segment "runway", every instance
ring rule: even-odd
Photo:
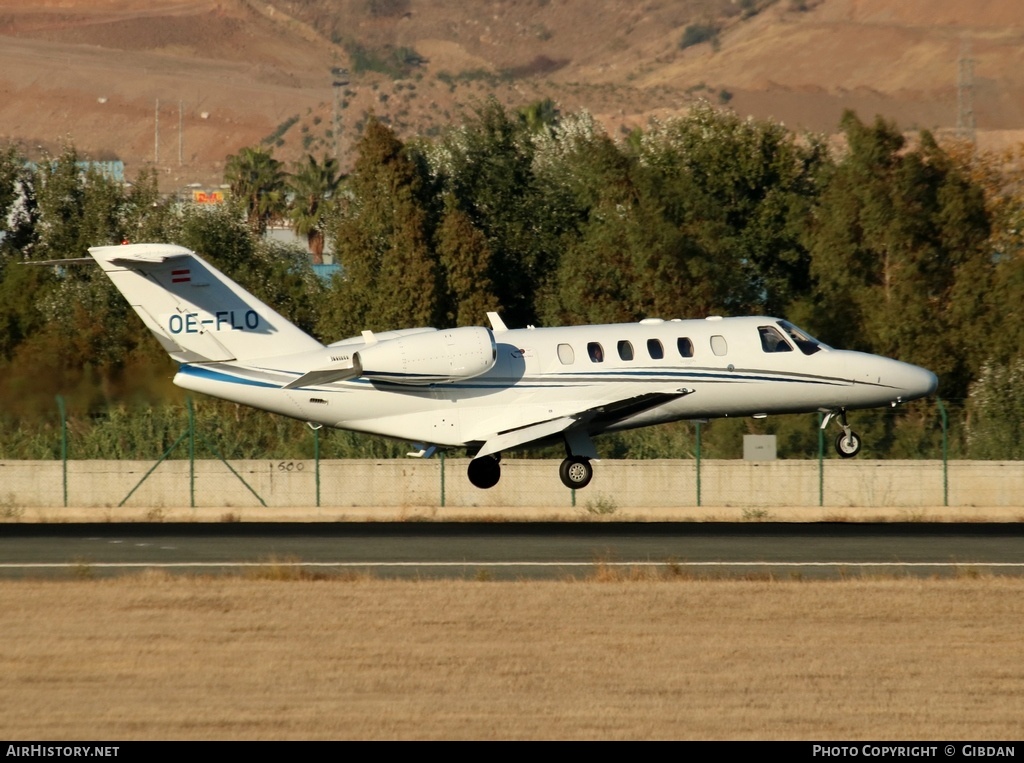
[[[0,578],[86,577],[134,574],[149,568],[184,574],[243,575],[270,566],[299,569],[324,575],[367,574],[376,577],[479,579],[545,579],[588,578],[601,569],[641,569],[649,572],[712,578],[765,576],[790,577],[897,576],[1024,575],[1024,524],[824,523],[472,523],[278,523],[0,524]]]

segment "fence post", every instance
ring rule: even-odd
[[[321,491],[320,468],[320,449],[319,436],[320,426],[313,427],[314,439],[315,484],[316,498],[316,505],[319,509],[321,505]]]
[[[819,411],[818,418],[818,476],[819,498],[819,507],[823,507],[824,485],[823,465],[824,461],[824,431],[822,427],[823,415]]]
[[[701,421],[695,422],[696,432],[696,503],[697,507],[701,507]]]
[[[936,402],[940,412],[942,427],[942,450],[943,472],[943,484],[944,506],[948,507],[948,418],[946,409],[941,399],[937,397]]]
[[[68,507],[68,448],[67,437],[66,410],[64,400],[61,395],[57,395],[56,400],[58,408],[61,426],[61,448],[63,491],[63,503],[64,507]]]
[[[190,507],[195,509],[195,424],[193,404],[191,396],[186,398],[187,403],[188,421],[189,425],[188,430],[189,454],[190,476]]]
[[[445,507],[446,496],[445,493],[445,451],[442,449],[439,455],[440,463],[440,507]]]

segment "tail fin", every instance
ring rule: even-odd
[[[179,362],[246,360],[322,349],[323,345],[242,288],[190,250],[170,244],[135,244],[131,245],[92,247],[89,252],[170,355]]]

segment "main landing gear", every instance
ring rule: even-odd
[[[560,463],[559,476],[564,485],[571,489],[582,489],[589,484],[593,476],[593,469],[587,457],[569,455]]]
[[[500,479],[501,474],[500,459],[500,454],[495,454],[472,459],[468,467],[468,478],[475,487],[482,489],[488,489],[495,486]]]
[[[835,450],[841,458],[852,458],[860,452],[862,445],[861,437],[852,430],[848,423],[845,409],[838,410],[827,413],[822,422],[821,426],[823,430],[833,418],[838,415],[840,425],[843,431],[839,433],[835,441]]]
[[[500,459],[500,454],[493,454],[471,459],[468,468],[468,478],[472,485],[481,489],[488,489],[495,486],[499,482],[501,474]],[[559,475],[563,484],[570,489],[582,489],[590,483],[593,477],[593,468],[588,457],[568,454],[559,466]]]

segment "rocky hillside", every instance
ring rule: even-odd
[[[94,159],[122,158],[130,176],[148,162],[158,166],[165,190],[220,183],[225,155],[263,140],[284,160],[336,151],[348,161],[357,132],[370,112],[389,121],[401,135],[437,133],[490,95],[513,107],[549,98],[563,111],[590,109],[613,135],[680,111],[700,97],[752,116],[778,119],[795,128],[829,132],[847,107],[867,118],[880,113],[906,127],[953,131],[965,117],[973,117],[981,145],[1001,147],[1024,139],[1024,22],[1017,0],[646,0],[493,0],[484,4],[444,0],[310,0],[149,2],[144,0],[5,0],[0,6],[0,140],[18,140],[29,155],[56,151],[68,139]]]

